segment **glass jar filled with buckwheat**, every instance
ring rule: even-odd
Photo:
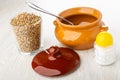
[[[22,13],[18,15],[11,20],[11,24],[13,28],[16,38],[17,42],[19,46],[19,49],[23,52],[28,53],[38,50],[40,48],[41,38],[41,17],[36,15],[32,13],[29,13],[25,12],[23,13]]]

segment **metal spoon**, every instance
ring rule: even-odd
[[[68,20],[64,18],[51,13],[45,10],[34,4],[28,1],[25,2],[29,5],[28,6],[38,11],[51,15],[60,19],[66,22],[71,25],[73,25],[73,23]]]

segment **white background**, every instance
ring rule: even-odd
[[[35,55],[21,55],[17,49],[15,42],[15,37],[13,34],[12,28],[10,24],[10,20],[19,13],[24,12],[30,12],[34,13],[38,15],[41,15],[42,19],[43,37],[45,37],[41,40],[44,41],[43,44],[44,45],[43,49],[49,48],[51,46],[55,45],[62,46],[61,43],[59,43],[55,37],[54,32],[55,25],[54,27],[53,22],[56,19],[53,17],[36,11],[30,8],[25,4],[25,0],[0,0],[0,80],[120,80],[120,62],[119,58],[120,52],[119,46],[120,48],[120,35],[119,37],[120,31],[120,1],[118,0],[30,0],[33,2],[37,4],[41,7],[55,14],[58,14],[64,10],[73,7],[79,7],[83,6],[92,7],[97,9],[101,11],[103,16],[102,20],[103,20],[105,24],[109,27],[109,32],[113,35],[114,39],[114,43],[116,46],[116,51],[118,55],[118,59],[115,64],[108,66],[101,66],[97,64],[94,60],[94,49],[92,49],[81,51],[77,51],[80,56],[81,60],[81,64],[79,68],[74,72],[70,74],[64,76],[54,77],[47,77],[39,75],[33,71],[31,67],[31,63],[32,59]]]

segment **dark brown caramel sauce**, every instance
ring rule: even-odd
[[[60,47],[54,46],[52,47],[50,47],[50,48],[39,53],[33,58],[32,64],[32,68],[38,73],[42,75],[49,76],[56,76],[65,74],[70,72],[76,68],[77,68],[80,62],[80,59],[77,53],[71,49],[67,48]]]
[[[91,15],[83,14],[77,14],[79,15],[74,15],[66,17],[65,19],[66,19],[70,21],[75,25],[85,25],[89,23],[93,22],[97,20],[97,18]],[[66,21],[61,21],[62,23],[67,24],[69,23],[64,22]]]

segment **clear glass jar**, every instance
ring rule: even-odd
[[[20,25],[16,26],[12,25],[14,33],[15,33],[16,40],[18,47],[18,48],[20,52],[21,53],[25,54],[38,53],[36,52],[40,51],[41,47],[42,49],[41,45],[42,47],[41,41],[41,37],[42,39],[41,34],[42,33],[41,30],[42,32],[41,28],[42,30],[41,25],[41,21],[42,21],[40,17],[40,20],[37,21],[32,23],[31,25],[27,25],[19,26]]]

